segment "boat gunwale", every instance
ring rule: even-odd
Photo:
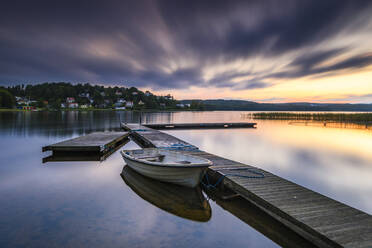
[[[200,157],[191,155],[187,155],[180,153],[184,156],[194,157],[205,160],[206,162],[202,164],[200,163],[195,163],[184,165],[183,164],[169,163],[151,162],[153,161],[142,160],[136,159],[131,156],[126,154],[125,152],[128,151],[134,151],[132,150],[124,150],[120,151],[121,155],[127,159],[133,162],[142,163],[147,165],[154,166],[172,168],[203,168],[208,167],[213,165],[213,162],[205,158]],[[172,151],[166,151],[169,152],[174,153],[178,153],[180,152]],[[151,148],[149,149],[153,149],[155,148]],[[140,150],[142,149],[137,149]]]

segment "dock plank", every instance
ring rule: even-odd
[[[223,176],[223,186],[228,188],[235,192],[262,210],[273,218],[311,242],[317,247],[372,247],[372,216],[335,200],[268,172],[253,166],[247,165],[205,152],[196,149],[192,151],[180,151],[185,153],[197,155],[210,159],[214,164],[208,169],[208,174],[217,178]],[[142,139],[156,147],[170,145],[176,139],[180,143],[179,139],[165,133],[147,127],[126,125],[124,128],[134,134],[136,139]],[[249,176],[252,169],[264,174],[264,178],[250,178],[242,177],[241,175]],[[146,131],[134,131],[134,126],[137,130],[146,129]],[[245,167],[248,171],[240,170]]]

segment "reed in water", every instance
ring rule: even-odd
[[[258,119],[281,120],[299,120],[318,121],[336,122],[359,123],[367,123],[372,122],[372,113],[300,113],[278,112],[261,112],[259,113],[252,113],[251,116],[254,119]]]

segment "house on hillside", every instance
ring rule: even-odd
[[[173,96],[172,96],[169,94],[164,97],[164,98],[168,100],[173,100]]]
[[[88,92],[84,92],[84,93],[79,94],[79,97],[88,98],[90,97],[90,94]]]
[[[131,108],[133,107],[133,102],[131,101],[127,101],[126,103],[126,107]]]
[[[66,103],[75,103],[75,98],[73,97],[67,97],[66,99]]]
[[[22,109],[25,110],[34,110],[37,109],[33,106],[23,106]]]
[[[115,108],[119,107],[123,107],[125,104],[120,102],[116,102],[114,105]]]
[[[70,103],[68,103],[68,108],[78,108],[79,107],[78,103],[74,102]]]

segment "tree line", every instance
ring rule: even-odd
[[[148,91],[144,92],[134,87],[106,87],[99,85],[92,85],[88,83],[82,84],[74,84],[62,82],[57,83],[46,83],[30,85],[30,84],[26,85],[22,84],[0,89],[0,107],[9,107],[14,106],[16,102],[14,96],[30,100],[37,107],[43,108],[60,109],[62,104],[66,101],[67,97],[73,97],[78,105],[90,105],[96,108],[111,108],[115,106],[121,98],[134,103],[134,109],[138,108],[149,109],[173,109],[180,108],[179,101],[175,100],[171,95],[163,96],[157,96]]]

